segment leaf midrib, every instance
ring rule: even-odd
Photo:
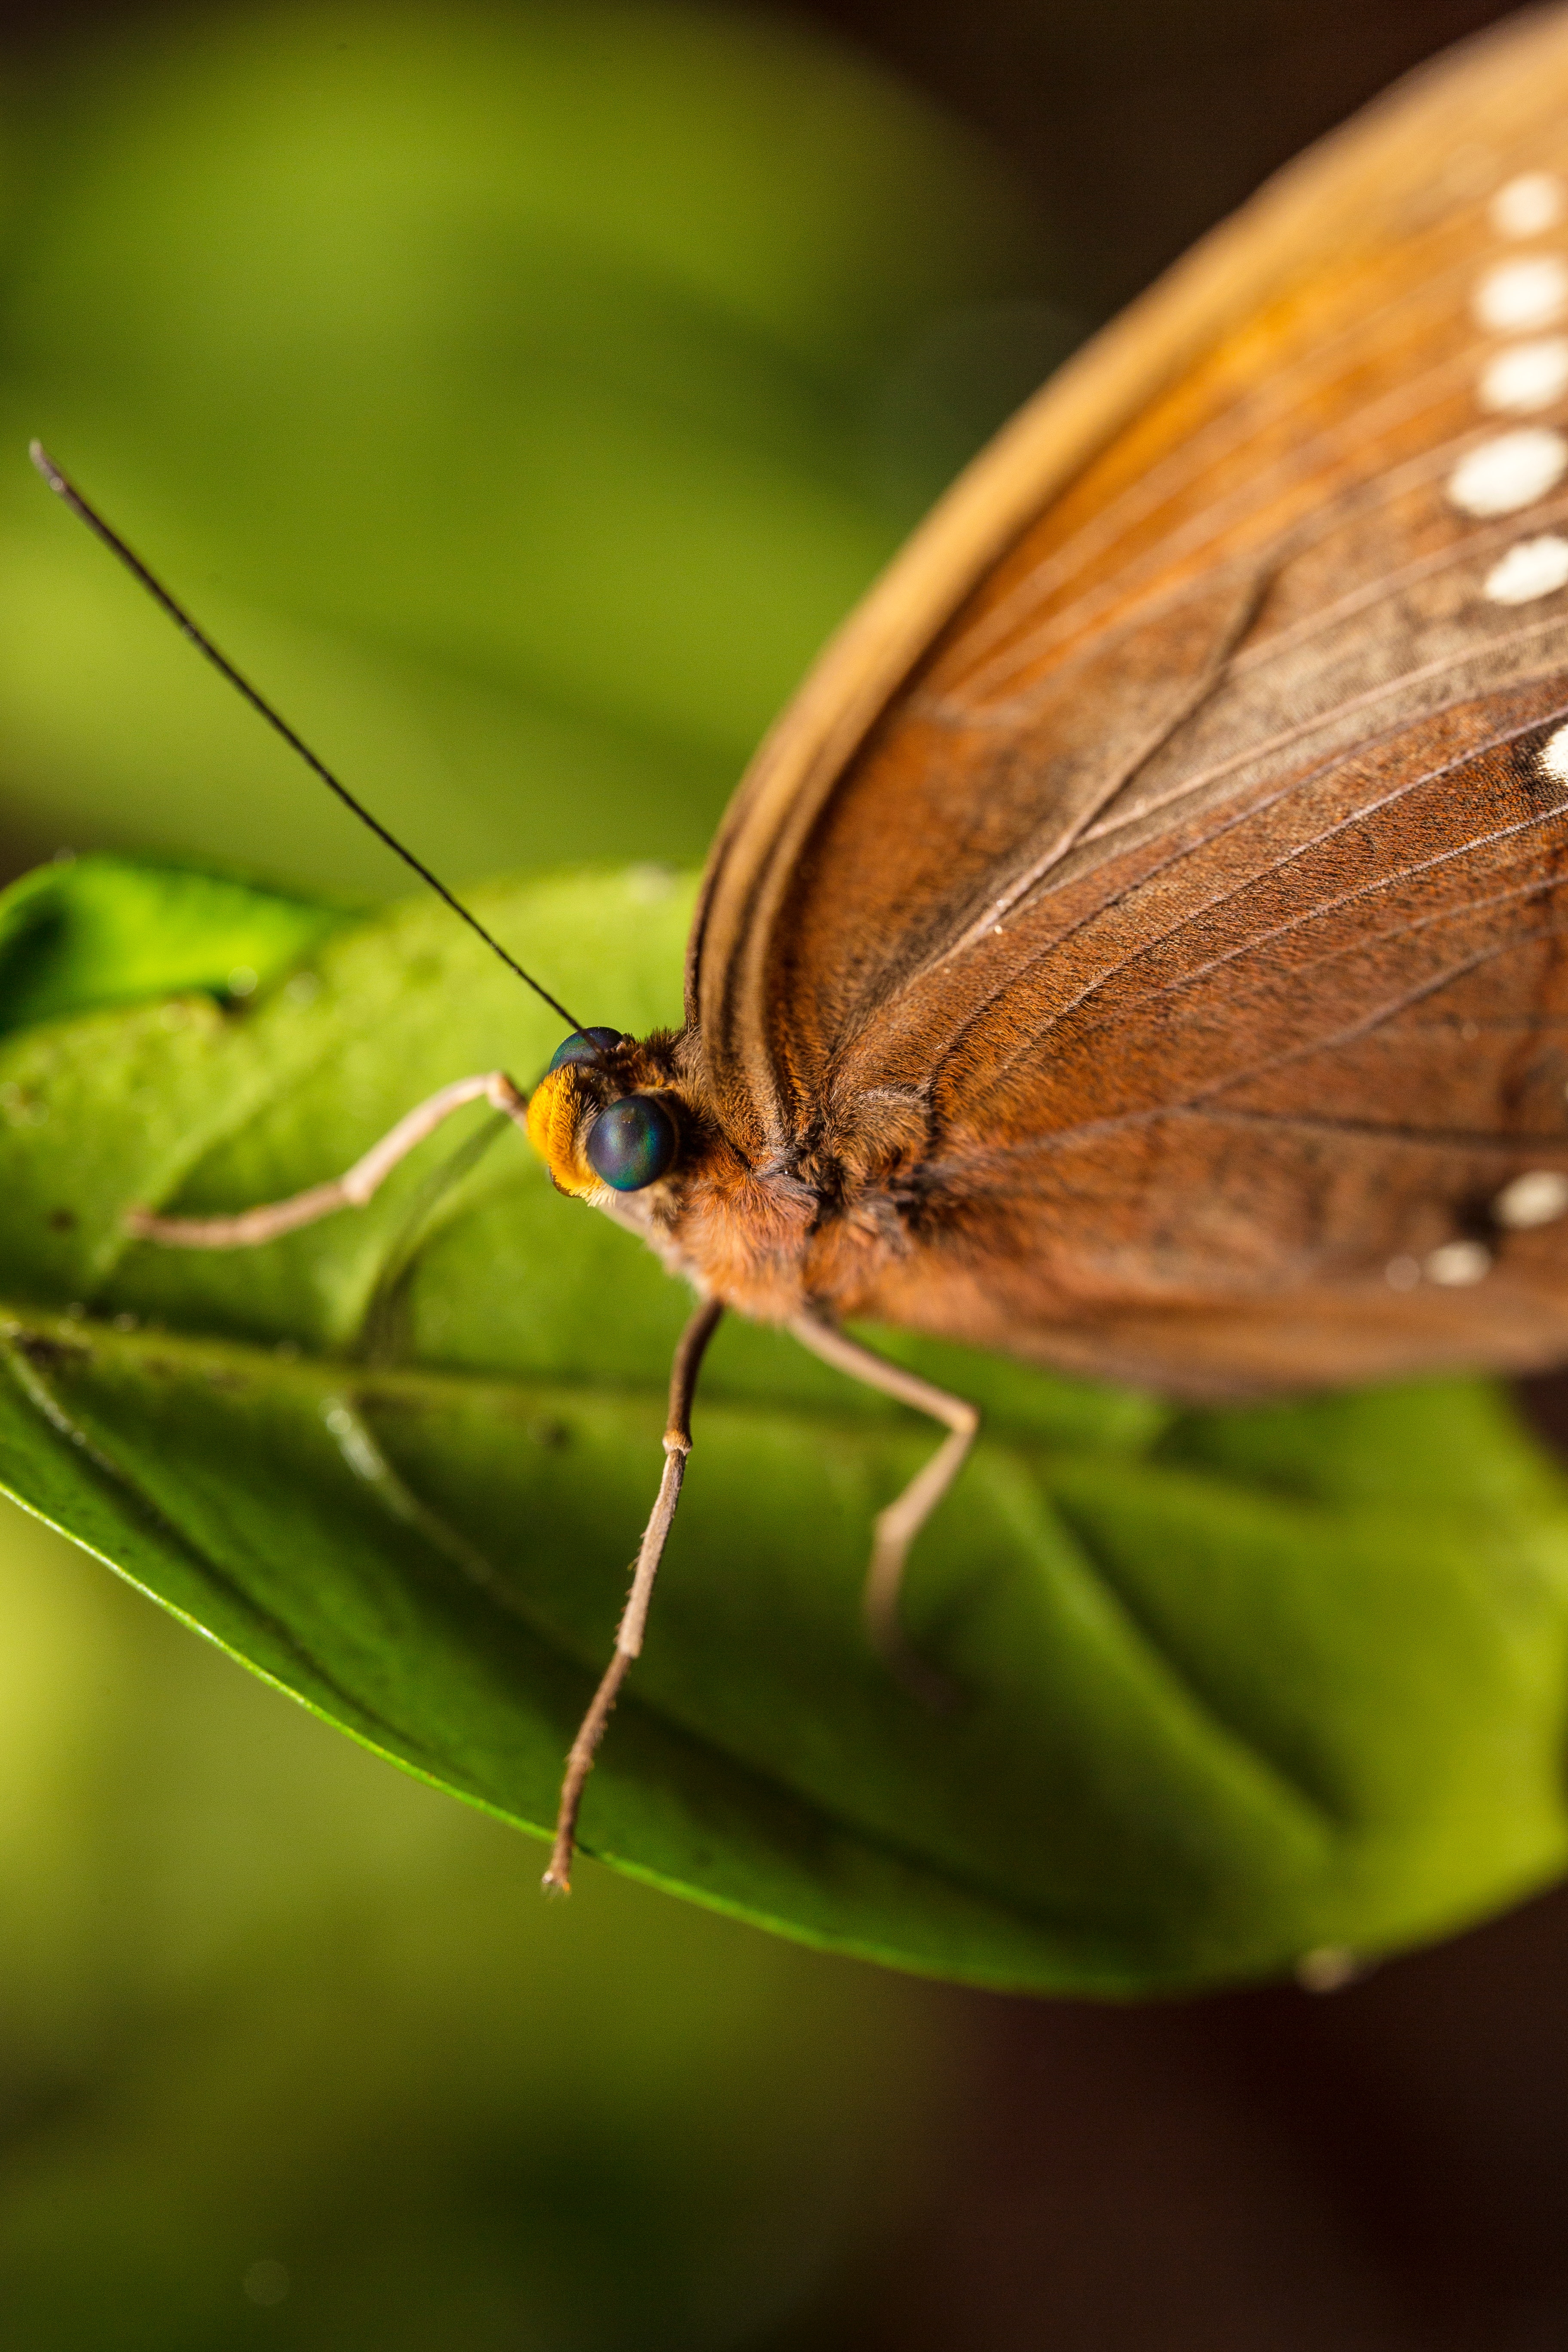
[[[25,1325],[53,1345],[128,1358],[147,1367],[171,1351],[186,1367],[210,1372],[215,1364],[229,1366],[258,1384],[287,1384],[319,1406],[323,1378],[337,1373],[363,1407],[373,1410],[376,1393],[438,1400],[457,1394],[517,1396],[523,1381],[422,1368],[372,1367],[321,1356],[280,1356],[233,1339],[197,1338],[160,1328],[123,1333],[88,1318],[34,1317]],[[1062,1928],[1071,1924],[1070,1914],[1020,1902],[1015,1894],[957,1868],[948,1858],[910,1846],[883,1826],[845,1812],[733,1748],[706,1727],[690,1723],[678,1705],[644,1698],[632,1691],[629,1705],[700,1755],[711,1757],[867,1849],[924,1874],[934,1875],[957,1893],[996,1908],[1003,1916],[1022,1925]],[[1089,1554],[1075,1543],[1075,1558],[1178,1703],[1205,1727],[1206,1736],[1320,1836],[1342,1837],[1344,1826],[1215,1710],[1163,1650],[1126,1615],[1119,1592],[1100,1576]],[[130,1473],[94,1446],[89,1451],[101,1475],[110,1476],[202,1573],[218,1575],[226,1591],[362,1722],[382,1724],[388,1737],[427,1757],[428,1745],[347,1690],[300,1639],[191,1547]],[[576,1671],[593,1672],[553,1627],[526,1615],[532,1636]],[[633,1398],[657,1410],[662,1402],[662,1388],[580,1381],[573,1385],[592,1394]],[[766,1411],[816,1426],[840,1426],[831,1410],[792,1400]],[[485,1585],[474,1586],[478,1597],[499,1609],[501,1602]],[[1027,1451],[1048,1461],[1053,1449],[1038,1439]],[[540,1373],[537,1384],[559,1391],[560,1380]],[[731,1410],[761,1411],[751,1400],[742,1400]],[[406,1766],[410,1759],[388,1748],[389,1759]],[[450,1776],[437,1768],[432,1777],[450,1788]],[[266,1675],[244,1653],[230,1653]],[[465,1787],[464,1798],[487,1802]],[[341,1727],[365,1738],[352,1723]]]

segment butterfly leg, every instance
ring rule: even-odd
[[[124,1225],[136,1237],[174,1248],[223,1249],[258,1245],[345,1207],[366,1204],[395,1166],[458,1109],[483,1098],[526,1129],[526,1098],[503,1072],[492,1072],[456,1081],[415,1108],[342,1176],[285,1199],[231,1215],[205,1218],[164,1218],[140,1208],[126,1212]]]
[[[664,1445],[665,1463],[656,1500],[636,1561],[630,1591],[618,1624],[613,1656],[572,1744],[562,1785],[553,1844],[542,1884],[549,1892],[569,1893],[576,1821],[587,1778],[621,1685],[642,1644],[653,1587],[678,1505],[688,1455],[691,1449],[690,1413],[702,1357],[724,1310],[720,1302],[708,1299],[691,1316],[678,1344],[672,1366]]]
[[[892,1672],[916,1695],[935,1707],[950,1708],[955,1696],[952,1685],[920,1656],[904,1635],[899,1614],[900,1593],[909,1551],[917,1535],[949,1489],[967,1456],[980,1425],[979,1409],[876,1355],[831,1325],[804,1317],[787,1327],[800,1342],[830,1365],[945,1424],[950,1433],[933,1456],[875,1521],[872,1556],[863,1591],[863,1613],[869,1638]]]

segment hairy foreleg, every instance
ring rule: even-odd
[[[613,1656],[579,1728],[569,1754],[560,1796],[553,1846],[542,1883],[547,1891],[568,1893],[576,1822],[585,1783],[622,1683],[641,1649],[654,1583],[676,1511],[691,1444],[690,1414],[702,1357],[723,1312],[721,1303],[709,1299],[696,1310],[680,1336],[672,1366],[664,1445],[665,1462],[658,1494],[636,1562],[629,1593],[618,1625]]]

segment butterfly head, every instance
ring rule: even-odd
[[[656,1066],[657,1041],[644,1045],[612,1029],[593,1028],[573,1033],[559,1048],[529,1102],[528,1132],[559,1191],[589,1199],[607,1190],[619,1195],[644,1191],[672,1170],[679,1152],[680,1136],[675,1100],[664,1088],[644,1091],[648,1081],[665,1074]]]

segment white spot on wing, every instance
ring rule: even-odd
[[[1568,725],[1558,730],[1547,741],[1539,754],[1540,766],[1545,773],[1559,782],[1568,782]]]
[[[1453,470],[1447,484],[1448,498],[1462,510],[1478,518],[1510,513],[1534,502],[1555,486],[1568,466],[1568,441],[1551,428],[1533,426],[1500,435],[1470,449]]]
[[[1563,215],[1564,192],[1561,181],[1552,173],[1538,171],[1521,174],[1505,184],[1494,197],[1489,209],[1491,223],[1498,235],[1523,239],[1540,235],[1554,226]]]
[[[1482,327],[1493,332],[1524,332],[1553,324],[1568,304],[1568,264],[1556,255],[1539,255],[1500,262],[1489,270],[1478,285],[1473,300],[1475,316]]]
[[[1515,543],[1493,566],[1485,580],[1484,593],[1489,600],[1509,605],[1523,604],[1556,592],[1568,583],[1568,541],[1552,533]]]
[[[1481,406],[1494,413],[1528,414],[1554,404],[1568,390],[1568,337],[1552,337],[1511,345],[1498,352],[1487,364],[1478,387]]]
[[[1506,1185],[1492,1202],[1492,1216],[1500,1225],[1514,1230],[1525,1230],[1555,1222],[1568,1213],[1568,1176],[1557,1171],[1536,1170],[1523,1173]]]
[[[1441,1286],[1468,1286],[1482,1280],[1490,1269],[1491,1255],[1485,1245],[1474,1240],[1457,1240],[1441,1245],[1427,1255],[1424,1270],[1428,1279]]]

